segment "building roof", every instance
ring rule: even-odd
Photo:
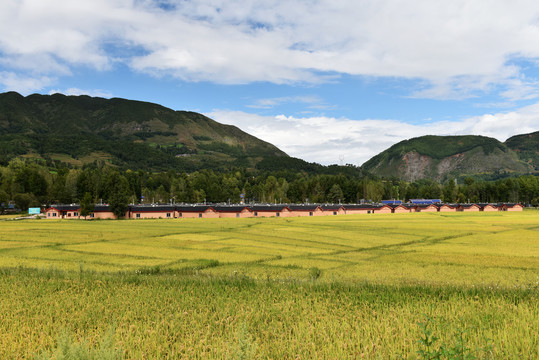
[[[475,204],[477,205],[481,208],[485,208],[487,206],[498,207],[498,204],[488,203],[479,203]]]
[[[405,208],[405,209],[409,210],[409,207],[405,206],[401,204],[384,204],[386,205],[393,209],[401,208]]]
[[[320,208],[320,205],[316,204],[303,204],[295,205],[297,204],[291,205],[287,205],[287,207],[292,211],[314,211]]]
[[[427,204],[442,203],[441,199],[410,199],[410,202],[416,204]]]
[[[518,203],[500,203],[496,205],[500,207],[502,206],[509,207],[519,206],[524,207],[522,204]]]
[[[391,207],[385,204],[345,204],[341,206],[347,210],[373,210],[383,208],[385,207],[389,208]]]
[[[94,205],[94,212],[107,212],[111,211],[109,205],[104,205],[100,204],[98,205]]]
[[[415,207],[421,209],[423,209],[431,207],[438,208],[439,206],[433,203],[434,204],[416,204]]]
[[[459,205],[457,204],[443,203],[445,204],[441,204],[437,207],[441,207],[440,208],[444,206],[451,207],[451,208],[455,208]]]
[[[155,204],[153,205],[131,205],[129,206],[129,210],[133,212],[172,212],[177,208],[173,205],[169,204]]]
[[[242,205],[213,205],[212,208],[218,212],[241,212],[246,209],[250,212],[251,210],[248,206]]]
[[[266,204],[268,205],[262,204],[258,204],[260,205],[252,205],[248,207],[253,211],[262,211],[279,212],[285,210],[285,209],[290,210],[287,205],[279,204]]]
[[[322,210],[327,211],[337,211],[343,209],[344,209],[343,205],[337,204],[323,204],[325,205],[321,205]]]
[[[80,209],[80,205],[76,204],[54,204],[56,205],[52,205],[45,211],[49,211],[50,209],[54,209],[58,211],[76,211]]]
[[[204,212],[210,209],[214,210],[213,209],[213,207],[209,205],[202,205],[195,204],[191,205],[176,205],[175,207],[176,211],[181,212]]]
[[[416,208],[420,206],[419,204],[403,203],[405,204],[400,204],[403,206],[407,208],[408,209]]]
[[[470,208],[475,206],[476,207],[480,207],[480,206],[474,203],[470,204],[459,204],[458,207],[465,208]]]
[[[402,201],[400,200],[382,200],[382,203],[385,204],[389,205],[392,204],[397,205],[402,204]]]

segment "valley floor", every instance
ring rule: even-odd
[[[71,342],[86,348],[118,349],[119,358],[279,358],[302,359],[325,358],[423,358],[419,351],[443,352],[446,359],[457,353],[482,358],[538,358],[539,290],[539,214],[536,210],[519,213],[439,214],[399,214],[311,218],[229,219],[187,220],[175,224],[165,220],[115,221],[48,221],[42,220],[2,221],[0,225],[0,358],[32,357],[45,352],[52,354],[62,333]],[[438,338],[429,348],[423,340],[431,334]]]

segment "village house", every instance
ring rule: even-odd
[[[434,204],[420,204],[416,206],[415,211],[418,212],[437,212],[439,211],[439,207]]]
[[[438,206],[438,211],[441,212],[453,212],[457,211],[457,205],[455,204],[442,204]]]
[[[161,205],[155,204],[153,205],[130,205],[128,209],[128,214],[127,218],[136,219],[163,218],[176,218],[176,207],[173,205]]]
[[[116,215],[111,211],[108,205],[95,205],[94,208],[93,212],[88,216],[85,218],[94,219],[117,219]]]
[[[80,205],[74,204],[68,205],[53,205],[45,210],[46,216],[49,219],[74,219],[79,218],[80,210]]]
[[[342,205],[345,210],[346,214],[374,214],[375,212],[382,213],[391,213],[391,207],[387,205],[373,204],[346,204]]]
[[[252,210],[248,207],[244,205],[224,205],[220,206],[212,206],[213,209],[219,214],[219,218],[242,218],[253,217]]]
[[[476,212],[480,211],[480,206],[479,206],[476,204],[459,204],[456,209],[456,211],[467,212]]]
[[[273,205],[269,204],[261,204],[257,205],[253,205],[249,207],[253,213],[253,217],[289,217],[291,213],[290,209],[285,205],[277,204]]]
[[[409,208],[405,206],[401,205],[387,205],[391,208],[391,212],[394,213],[407,213],[411,212],[415,211],[415,207],[412,208],[412,207]],[[413,208],[413,211],[412,210]]]
[[[406,204],[391,205],[381,204],[276,204],[239,205],[216,205],[182,204],[129,205],[124,218],[131,219],[157,219],[208,218],[238,218],[261,217],[301,217],[362,214],[395,213],[425,212],[486,211],[523,211],[523,205],[517,203],[491,204]],[[80,218],[80,204],[60,205],[52,205],[45,211],[47,219],[75,219]],[[94,206],[93,212],[85,219],[116,219],[109,206],[100,204]]]
[[[495,211],[500,211],[500,210],[496,204],[484,203],[479,203],[481,204],[476,204],[480,207],[480,211],[490,212]]]
[[[325,215],[320,205],[312,204],[301,204],[297,205],[287,205],[291,212],[290,216],[321,216]]]
[[[502,204],[498,204],[500,211],[523,211],[524,206],[522,204],[516,203],[504,203]]]
[[[342,205],[326,204],[321,206],[324,215],[343,215],[347,213]]]
[[[212,206],[208,205],[198,205],[177,205],[176,210],[177,218],[219,218],[219,214]]]

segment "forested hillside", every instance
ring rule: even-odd
[[[447,202],[521,202],[539,204],[539,177],[529,175],[492,181],[483,181],[467,177],[458,184],[452,179],[441,184],[432,180],[420,180],[412,182],[395,179],[384,180],[367,176],[352,175],[358,171],[334,175],[328,174],[311,174],[291,170],[274,172],[251,171],[244,169],[231,172],[217,172],[210,170],[203,170],[190,173],[172,171],[157,173],[142,171],[120,171],[110,166],[101,167],[91,166],[75,169],[60,166],[52,172],[48,167],[35,162],[13,160],[8,166],[0,167],[0,203],[4,209],[11,202],[21,209],[55,203],[68,203],[81,202],[85,197],[88,202],[107,202],[120,201],[124,203],[167,203],[171,201],[178,203],[226,202],[239,203],[243,193],[246,202],[292,203],[356,203],[362,200],[375,202],[384,199],[439,198]]]
[[[523,174],[534,173],[533,168],[520,159],[518,154],[503,143],[493,138],[468,135],[470,136],[424,136],[402,141],[398,143],[367,161],[361,168],[378,176],[391,177],[396,177],[411,181],[422,179],[432,179],[440,181],[444,181],[450,178],[470,176],[486,176],[492,178]],[[528,154],[533,152],[533,146],[525,148]]]
[[[528,165],[531,171],[538,173],[539,171],[539,130],[538,132],[513,136],[506,140],[504,144],[512,150],[517,153],[518,157],[526,164]]]
[[[156,104],[115,98],[107,99],[86,96],[44,95],[36,94],[24,97],[14,92],[0,94],[0,164],[4,164],[16,157],[49,161],[56,160],[77,166],[93,163],[105,162],[122,169],[162,171],[174,170],[192,171],[207,168],[225,170],[240,166],[253,168],[264,159],[287,158],[286,154],[274,146],[250,135],[233,126],[221,124],[198,113],[172,110]]]

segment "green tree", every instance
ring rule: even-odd
[[[128,207],[130,194],[129,189],[129,184],[126,178],[115,171],[108,174],[106,186],[108,196],[107,197],[109,203],[110,209],[119,219],[124,217]]]
[[[4,210],[8,207],[9,196],[8,195],[4,190],[0,189],[0,215],[3,214]]]
[[[446,202],[455,202],[458,193],[458,189],[456,185],[456,180],[454,179],[450,179],[448,180],[447,180],[443,188],[443,200]]]
[[[81,199],[79,217],[82,216],[85,218],[93,212],[95,207],[94,202],[92,196],[89,192],[86,192],[82,200]]]
[[[338,184],[334,184],[329,191],[327,196],[327,200],[330,202],[335,203],[339,202],[344,199],[343,198],[343,192],[341,188]]]
[[[36,206],[36,207],[40,206],[40,203],[32,193],[20,193],[16,195],[15,196],[14,200],[16,205],[20,210],[25,211],[30,207]]]

